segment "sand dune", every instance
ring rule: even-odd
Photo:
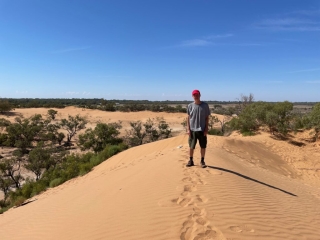
[[[186,116],[186,113],[175,113],[153,112],[149,111],[135,112],[109,112],[91,109],[83,109],[71,106],[62,109],[52,108],[58,112],[55,119],[59,120],[64,118],[68,118],[68,114],[74,116],[78,114],[84,117],[88,120],[87,128],[94,128],[98,122],[107,123],[121,121],[123,128],[121,131],[123,133],[130,127],[129,122],[134,121],[140,120],[144,122],[149,118],[154,119],[158,117],[163,117],[169,125],[173,132],[179,132],[184,129],[181,124],[183,120]],[[14,118],[18,116],[22,116],[26,118],[30,117],[36,114],[41,114],[44,118],[47,113],[48,108],[23,108],[21,109],[16,109],[12,111],[12,115],[7,118],[11,121],[14,121]]]
[[[267,240],[278,239],[320,239],[320,188],[316,160],[319,149],[312,151],[307,148],[300,148],[284,142],[280,142],[262,134],[255,137],[244,138],[239,136],[223,137],[209,136],[209,141],[206,160],[208,168],[203,169],[198,166],[200,151],[196,150],[195,158],[197,166],[190,168],[185,167],[188,156],[187,136],[183,135],[129,149],[115,156],[98,166],[87,175],[70,181],[33,198],[29,204],[8,211],[0,216],[0,235],[2,240],[31,239],[126,239],[229,239],[263,239]],[[303,168],[313,168],[309,172]]]

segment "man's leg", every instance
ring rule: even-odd
[[[190,148],[189,153],[190,158],[193,158],[194,150],[195,149]]]
[[[189,153],[190,158],[189,161],[186,166],[189,167],[194,166],[193,157],[194,149],[190,148]]]
[[[189,167],[194,166],[193,158],[194,150],[196,143],[196,139],[194,133],[195,132],[191,132],[188,140],[189,146],[189,154],[190,158],[189,161],[186,166]]]
[[[201,148],[201,159],[204,159],[205,158],[206,148]]]
[[[206,167],[205,161],[204,160],[206,151],[207,141],[207,136],[202,135],[200,138],[199,143],[200,143],[201,151],[200,149],[201,155],[201,165],[202,167]]]

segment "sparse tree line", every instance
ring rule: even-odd
[[[170,100],[162,101],[136,100],[122,100],[118,99],[107,100],[99,98],[92,98],[88,99],[82,98],[52,98],[48,99],[42,98],[0,98],[0,103],[5,102],[9,104],[13,108],[37,108],[41,107],[48,108],[63,108],[67,106],[90,107],[88,106],[95,107],[101,105],[109,105],[109,107],[117,107],[117,105],[152,105],[156,106],[173,105],[179,105],[186,106],[191,100],[179,101],[168,101]],[[237,104],[238,101],[207,101],[208,104]],[[303,104],[308,104],[307,102]],[[0,106],[1,109],[1,103]]]
[[[186,107],[191,101],[159,101],[137,100],[123,100],[87,99],[80,98],[64,99],[42,99],[36,98],[34,99],[26,98],[24,99],[0,99],[0,113],[8,112],[16,108],[64,108],[68,106],[76,106],[85,109],[98,109],[104,111],[110,111],[133,112],[142,111],[165,112],[179,112],[186,113]],[[253,96],[251,93],[249,96],[241,95],[241,97],[235,101],[205,101],[209,104],[215,106],[211,109],[213,113],[223,115],[231,116],[234,114],[238,114],[241,112],[243,105],[253,103]],[[296,102],[295,105],[300,105],[311,106],[303,110],[307,111],[316,103],[310,102]],[[175,105],[174,107],[169,105]]]
[[[186,112],[186,108],[181,105],[178,105],[174,107],[170,106],[169,103],[158,102],[140,101],[131,101],[117,100],[107,101],[103,99],[19,99],[1,100],[0,98],[0,113],[8,112],[15,108],[38,108],[42,107],[47,108],[64,108],[67,106],[76,106],[85,109],[96,109],[104,111],[110,111],[133,112],[142,111],[165,112]]]
[[[293,111],[293,103],[286,101],[282,102],[273,103],[261,102],[251,102],[250,104],[246,104],[236,118],[234,118],[226,124],[228,127],[234,130],[240,130],[241,133],[245,135],[252,135],[262,127],[267,127],[267,128],[271,134],[285,137],[290,132],[296,132],[299,130],[312,129],[312,138],[314,142],[319,138],[320,128],[320,103],[315,104],[310,112],[305,114]]]
[[[13,206],[22,204],[25,200],[35,195],[49,187],[54,187],[72,178],[89,172],[93,167],[115,154],[130,147],[139,145],[167,138],[171,135],[171,130],[169,126],[163,118],[149,119],[145,122],[138,121],[134,122],[130,122],[130,128],[123,137],[119,137],[122,126],[121,122],[109,123],[98,123],[94,129],[86,129],[84,133],[79,134],[76,144],[87,153],[82,155],[70,154],[69,150],[73,143],[74,136],[81,130],[86,128],[87,120],[79,115],[73,116],[69,115],[67,119],[56,120],[57,111],[49,109],[45,118],[41,114],[37,114],[29,118],[24,118],[16,117],[13,123],[3,118],[0,118],[0,146],[5,147],[10,147],[15,149],[10,156],[0,156],[0,189],[4,194],[4,199],[0,201],[0,213]],[[24,178],[21,173],[22,169],[32,172],[35,178]],[[67,132],[67,137],[62,131]]]

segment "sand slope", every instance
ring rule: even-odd
[[[318,184],[317,171],[309,173],[299,169],[294,160],[287,161],[282,155],[284,147],[276,147],[276,141],[262,136],[251,138],[209,136],[206,161],[209,166],[205,170],[199,167],[199,152],[197,147],[195,157],[197,166],[190,168],[185,167],[188,157],[187,135],[181,135],[176,137],[132,148],[113,157],[100,165],[84,177],[77,178],[34,198],[29,204],[8,211],[0,216],[0,235],[2,240],[29,239],[178,239],[272,239],[320,239],[320,188]]]

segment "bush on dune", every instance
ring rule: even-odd
[[[91,171],[93,167],[94,167],[116,154],[128,148],[126,144],[120,144],[118,145],[108,145],[100,152],[95,154],[90,152],[82,155],[76,154],[72,154],[65,157],[60,163],[55,166],[53,166],[46,171],[44,173],[37,181],[33,180],[27,179],[25,183],[21,188],[16,190],[9,193],[8,201],[1,204],[0,214],[9,208],[15,206],[20,206],[25,200],[34,196],[44,191],[50,187],[55,187],[71,179],[76,177],[81,176]]]

